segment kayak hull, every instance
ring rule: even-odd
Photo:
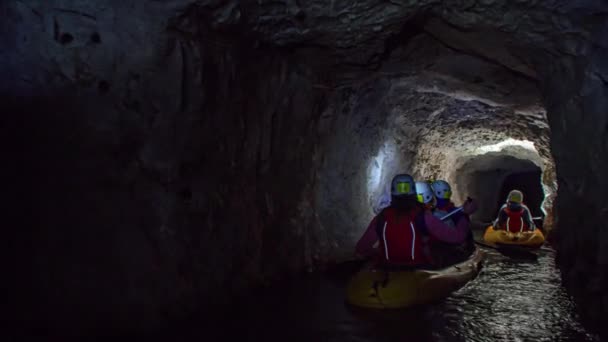
[[[513,233],[502,230],[496,230],[490,225],[486,230],[483,237],[484,241],[488,243],[498,245],[530,247],[534,249],[542,246],[545,240],[544,236],[540,229],[536,229],[532,232]]]
[[[463,262],[440,270],[428,270],[386,271],[376,269],[368,265],[351,279],[346,290],[346,302],[357,307],[379,309],[394,309],[405,308],[417,305],[430,303],[446,297],[451,293],[457,290],[476,277],[479,272],[484,254],[478,247],[470,258]]]

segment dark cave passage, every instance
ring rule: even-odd
[[[507,318],[528,322],[525,315],[537,315],[550,323],[575,311],[559,283],[561,276],[589,321],[599,322],[608,315],[605,268],[608,263],[608,231],[600,229],[608,218],[602,204],[607,189],[608,145],[605,138],[608,107],[608,50],[602,40],[608,27],[597,15],[608,12],[608,5],[575,2],[443,1],[397,3],[372,1],[262,1],[126,0],[103,6],[93,1],[0,2],[0,76],[1,135],[6,141],[8,196],[17,206],[8,217],[16,222],[8,233],[11,305],[13,326],[35,324],[52,331],[77,335],[111,331],[148,332],[201,312],[230,315],[236,300],[261,287],[280,286],[280,281],[354,260],[353,247],[373,216],[373,208],[396,173],[409,172],[418,180],[443,179],[451,182],[457,206],[469,195],[480,204],[472,219],[478,222],[491,222],[509,190],[519,187],[534,216],[547,216],[545,229],[555,229],[555,247],[560,258],[547,257],[532,265],[499,261],[484,283],[509,288],[501,279],[513,271],[544,283],[551,291],[535,291],[536,306]],[[474,285],[474,291],[435,312],[434,319],[457,311],[498,316],[482,303],[469,301],[468,295],[492,301],[493,295]],[[553,328],[536,321],[512,335],[513,339],[542,339],[534,332]],[[454,338],[481,331],[499,339],[503,322],[496,320],[491,331],[476,326]],[[550,303],[557,301],[564,305],[552,313]],[[457,314],[452,326],[461,326],[463,315]],[[515,280],[528,287],[531,281],[523,276]],[[304,313],[312,317],[321,306],[314,307]],[[590,209],[584,216],[578,211],[581,204]],[[277,297],[276,312],[280,312],[283,297]],[[551,268],[555,259],[561,273]]]
[[[541,207],[544,197],[541,175],[542,171],[536,163],[526,159],[522,159],[506,154],[493,153],[474,157],[464,163],[456,172],[456,187],[460,193],[464,192],[479,201],[479,211],[473,215],[473,220],[488,223],[495,219],[499,208],[504,203],[509,190],[518,189],[524,193],[524,200],[529,207],[533,216],[537,217],[543,215]]]
[[[497,199],[497,205],[496,209],[498,209],[500,205],[504,204],[506,198],[509,192],[514,189],[520,189],[524,194],[524,202],[528,207],[533,217],[544,217],[545,213],[543,211],[542,206],[545,196],[542,186],[541,179],[542,172],[539,168],[537,171],[514,172],[508,175],[504,180]],[[538,226],[542,227],[542,220],[534,221]]]

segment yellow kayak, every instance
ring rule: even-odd
[[[415,305],[429,303],[443,298],[462,287],[479,273],[484,254],[478,247],[469,259],[461,263],[440,270],[436,270],[386,271],[375,269],[369,266],[357,273],[350,281],[346,290],[346,299],[349,304],[359,307],[381,309],[388,309],[405,308]]]
[[[540,229],[536,229],[532,232],[528,231],[514,233],[503,230],[496,230],[490,225],[486,230],[483,237],[485,242],[498,245],[513,245],[534,248],[540,248],[546,239]]]

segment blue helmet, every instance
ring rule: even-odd
[[[436,180],[431,184],[435,197],[439,199],[450,199],[452,194],[451,188],[448,182],[447,182],[443,180]]]
[[[393,196],[416,195],[416,191],[415,182],[412,176],[405,174],[397,174],[393,179],[391,183],[391,195]]]

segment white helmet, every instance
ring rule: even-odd
[[[431,186],[433,190],[435,196],[439,199],[450,199],[452,194],[450,184],[443,180],[438,180],[433,182]]]
[[[430,203],[433,199],[433,191],[430,185],[426,182],[417,182],[415,183],[417,198],[418,202],[425,204],[426,204]]]

